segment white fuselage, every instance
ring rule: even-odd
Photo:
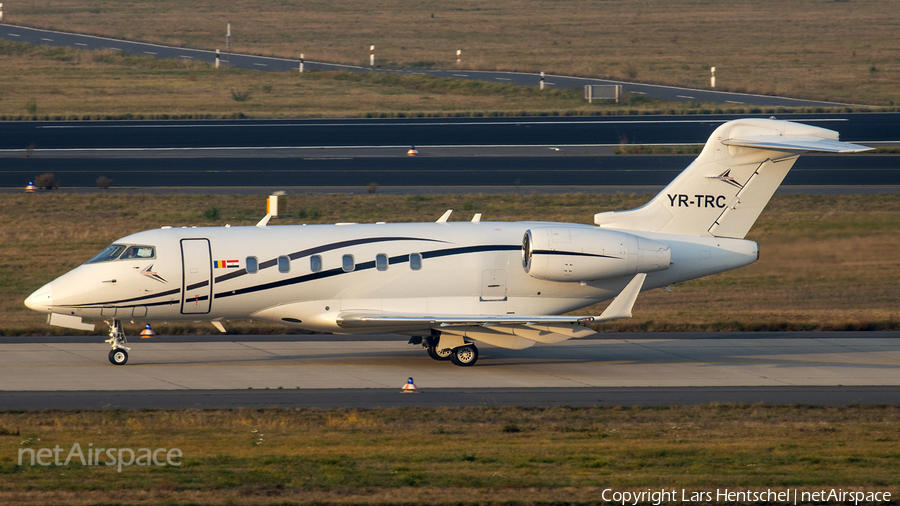
[[[570,281],[551,281],[533,278],[523,267],[523,237],[529,229],[559,227],[592,233],[600,228],[586,225],[532,222],[454,222],[444,223],[364,224],[182,228],[166,228],[135,233],[115,242],[122,245],[154,247],[152,258],[130,258],[84,264],[37,290],[25,304],[39,311],[84,317],[140,321],[209,321],[257,319],[318,331],[363,333],[373,331],[362,326],[350,329],[338,326],[336,316],[343,311],[368,310],[399,314],[484,315],[558,315],[617,296],[634,274],[604,279],[579,279],[577,268]],[[672,256],[668,268],[648,273],[642,290],[648,290],[740,267],[758,259],[758,244],[748,240],[621,231],[667,245]],[[254,259],[258,265],[256,272],[247,272]]]

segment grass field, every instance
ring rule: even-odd
[[[0,119],[61,119],[76,120],[112,117],[156,118],[239,117],[293,117],[435,115],[456,114],[485,115],[515,112],[586,114],[658,110],[666,113],[668,104],[635,97],[619,105],[585,103],[578,90],[541,92],[535,88],[482,82],[409,75],[340,72],[278,73],[236,69],[218,71],[209,64],[130,56],[110,51],[92,51],[48,47],[0,41],[0,68],[14,68],[16,72],[0,72]]]
[[[304,52],[307,59],[367,66],[369,45],[375,44],[378,65],[392,67],[455,68],[456,50],[463,50],[462,69],[540,71],[704,88],[709,86],[710,67],[716,66],[718,89],[780,95],[859,104],[892,105],[900,100],[896,5],[892,0],[802,0],[780,1],[736,0],[725,2],[713,0],[570,0],[547,2],[536,0],[499,0],[488,4],[475,0],[461,0],[456,2],[385,0],[372,4],[327,0],[268,0],[228,3],[211,0],[32,0],[7,4],[4,14],[8,23],[175,45],[224,50],[226,22],[232,21],[234,51],[297,58]]]
[[[900,196],[775,196],[747,238],[760,242],[761,260],[744,268],[676,285],[673,294],[655,290],[642,294],[635,306],[633,319],[601,325],[600,330],[727,330],[900,329],[900,293],[897,288],[900,242]],[[165,225],[253,225],[264,215],[265,197],[180,195],[172,196],[110,194],[71,195],[46,190],[37,194],[12,194],[0,199],[0,315],[2,334],[70,333],[74,331],[44,325],[42,316],[27,309],[21,302],[34,290],[90,258],[108,244],[128,234]],[[591,223],[595,212],[638,207],[650,196],[630,195],[474,195],[396,196],[376,195],[302,195],[287,197],[285,216],[276,224],[355,222],[397,222],[436,219],[447,209],[456,209],[453,220],[469,220],[473,212],[483,212],[485,221],[536,220]],[[229,323],[232,332],[286,333],[285,327]],[[156,328],[162,333],[211,332],[213,327],[201,324],[185,327],[173,326]],[[577,312],[581,314],[599,314],[606,303]]]
[[[0,501],[7,505],[82,504],[564,504],[598,504],[603,489],[640,491],[649,489],[704,490],[811,490],[831,489],[900,492],[900,409],[885,406],[836,408],[716,405],[666,408],[412,408],[361,410],[182,410],[38,412],[0,412],[0,426],[8,434],[0,437]],[[75,442],[84,448],[180,448],[182,466],[123,467],[122,473],[104,465],[32,466],[27,459],[18,467],[18,449],[63,448],[62,462]]]

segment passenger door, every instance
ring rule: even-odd
[[[212,263],[209,239],[182,239],[181,243],[183,266],[183,277],[181,314],[205,314],[210,313],[212,293]]]

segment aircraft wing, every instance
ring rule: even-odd
[[[504,316],[480,315],[410,315],[378,312],[358,311],[347,311],[340,314],[337,319],[338,325],[346,327],[387,326],[393,327],[400,326],[417,326],[431,328],[443,328],[455,326],[477,326],[490,327],[500,325],[537,325],[558,324],[585,325],[597,321],[599,317],[587,316],[520,316],[516,315]]]
[[[336,321],[339,326],[347,328],[370,328],[374,330],[407,332],[429,329],[506,348],[519,349],[529,347],[536,342],[553,343],[575,337],[584,337],[597,333],[586,326],[590,324],[631,317],[631,311],[646,277],[644,272],[635,276],[600,316],[518,315],[416,315],[367,310],[340,312]]]

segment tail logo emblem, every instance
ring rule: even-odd
[[[724,182],[732,186],[742,189],[743,185],[737,182],[730,174],[730,168],[717,176],[706,176],[709,178],[719,180]]]

